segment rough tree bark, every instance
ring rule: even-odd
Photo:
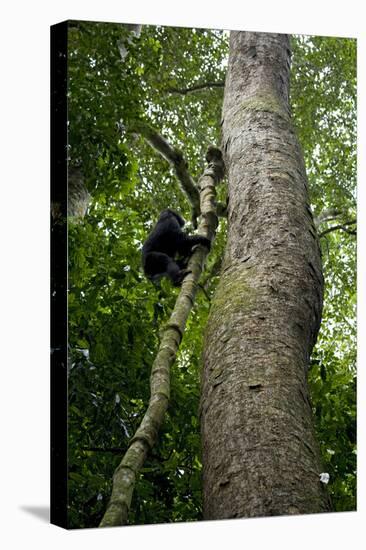
[[[91,198],[91,197],[85,185],[83,176],[80,168],[70,168],[69,166],[67,177],[67,216],[70,222],[71,218],[75,222],[82,220],[86,214]],[[53,222],[60,223],[65,223],[67,220],[62,218],[62,208],[61,203],[57,200],[53,200],[51,203],[51,213]]]
[[[238,32],[231,32],[230,53],[223,110],[223,151],[228,174],[229,195],[228,216],[228,240],[218,288],[213,300],[205,341],[201,410],[204,481],[204,518],[211,519],[325,512],[330,509],[329,498],[318,476],[322,471],[314,433],[306,379],[310,355],[319,328],[322,306],[323,279],[318,241],[308,201],[307,182],[303,158],[289,115],[290,42],[287,35]]]

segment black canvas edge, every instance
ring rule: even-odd
[[[67,392],[67,366],[68,362],[67,331],[67,173],[67,44],[68,22],[64,21],[50,27],[51,65],[50,99],[51,107],[50,125],[51,135],[51,190],[51,267],[51,371],[50,375],[51,387],[51,444],[50,523],[66,528],[68,527],[67,514],[68,497],[67,478],[68,467],[67,444],[68,425],[67,420],[68,405]]]

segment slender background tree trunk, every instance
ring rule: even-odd
[[[213,301],[206,334],[202,386],[201,416],[204,476],[204,515],[206,519],[310,513],[329,511],[329,499],[319,476],[322,471],[314,434],[306,378],[310,354],[316,339],[321,317],[323,281],[318,241],[308,201],[307,183],[303,159],[289,116],[289,90],[290,44],[287,35],[238,32],[231,32],[230,53],[223,111],[223,148],[228,175],[229,193],[228,218],[228,240],[219,285]]]

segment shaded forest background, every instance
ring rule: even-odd
[[[144,26],[139,37],[133,37],[128,28],[115,24],[73,22],[69,28],[69,170],[79,174],[90,196],[86,216],[69,219],[69,335],[70,355],[69,392],[69,518],[72,527],[89,527],[98,525],[110,494],[112,475],[145,410],[149,395],[149,373],[159,340],[159,328],[171,311],[177,291],[165,280],[158,289],[144,278],[140,267],[141,245],[161,210],[171,206],[189,220],[191,211],[171,166],[135,130],[137,120],[146,122],[182,151],[195,181],[203,172],[205,153],[210,143],[220,144],[220,123],[229,35],[220,31]],[[356,467],[355,397],[356,355],[356,240],[355,235],[356,199],[356,41],[349,39],[293,36],[293,51],[291,89],[292,114],[306,160],[312,205],[321,241],[325,282],[325,301],[321,331],[313,354],[309,380],[317,432],[334,507],[338,511],[355,509]],[[171,405],[159,442],[144,468],[135,491],[130,520],[132,524],[201,520],[201,469],[198,410],[202,339],[226,236],[225,218],[221,218],[216,238],[179,353],[178,362],[173,366]],[[219,201],[226,203],[225,183],[218,188]]]

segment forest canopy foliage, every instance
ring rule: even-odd
[[[143,416],[149,396],[150,369],[159,343],[159,330],[172,309],[177,292],[167,280],[155,287],[144,277],[141,268],[141,246],[163,208],[173,208],[190,221],[191,210],[171,165],[148,144],[138,131],[138,123],[146,123],[182,152],[196,183],[205,166],[205,154],[209,143],[220,145],[220,123],[228,48],[228,33],[215,30],[144,26],[138,38],[121,24],[69,22],[68,61],[69,167],[80,171],[91,198],[86,216],[69,220],[69,344],[70,348],[69,383],[69,519],[71,527],[90,527],[98,525],[110,495],[112,475]],[[355,510],[356,432],[355,428],[356,358],[356,40],[340,38],[292,36],[291,100],[293,119],[304,153],[309,181],[311,203],[320,236],[325,282],[325,300],[322,324],[309,375],[312,403],[325,471],[330,474],[329,490],[336,510]],[[144,467],[134,493],[130,523],[137,524],[201,520],[201,471],[198,411],[202,340],[211,297],[217,283],[226,234],[226,220],[222,217],[172,374],[172,390],[169,411],[157,445]],[[225,204],[226,192],[224,183],[218,187],[218,200]]]

